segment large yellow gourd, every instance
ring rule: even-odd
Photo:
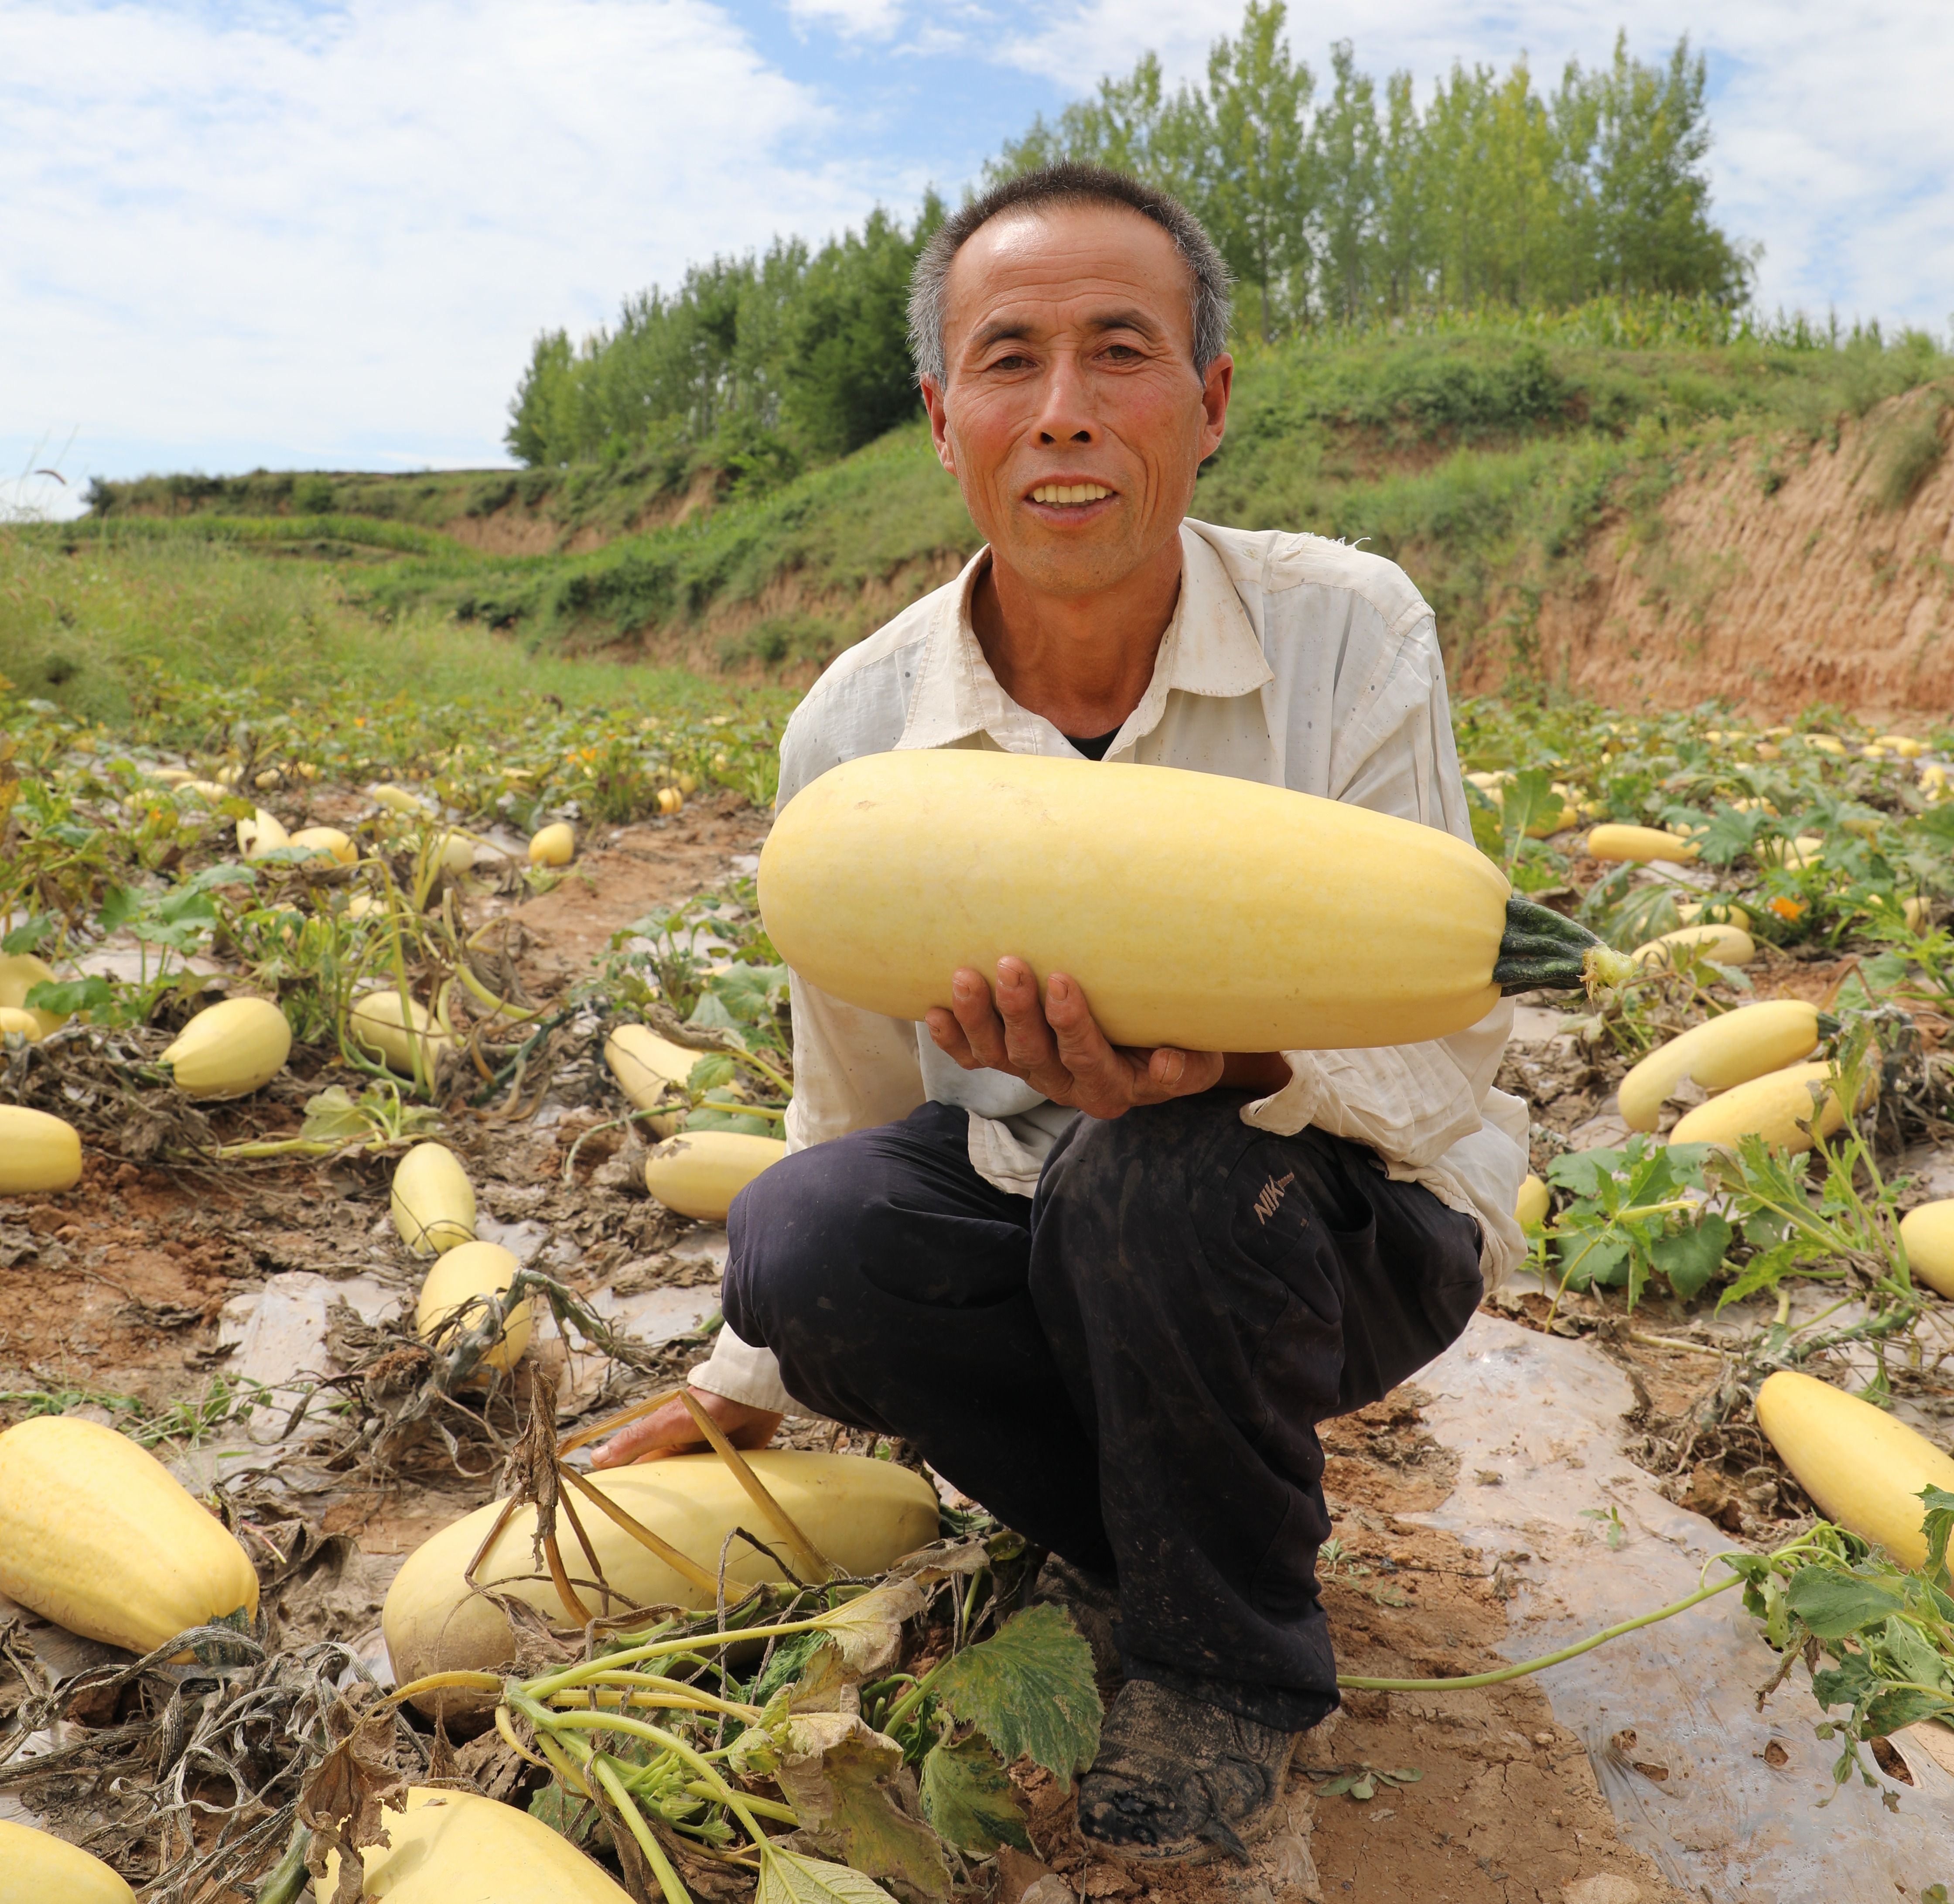
[[[176,1086],[193,1101],[228,1100],[251,1094],[270,1081],[286,1064],[293,1039],[289,1023],[276,1005],[262,998],[228,998],[195,1015],[159,1060],[171,1067]]]
[[[1624,825],[1607,825],[1594,828],[1585,843],[1588,856],[1599,860],[1638,862],[1659,860],[1673,862],[1695,862],[1700,851],[1697,843],[1687,837],[1663,829]]]
[[[0,1591],[58,1625],[87,1637],[146,1654],[190,1627],[257,1610],[258,1579],[240,1544],[146,1450],[103,1425],[66,1417],[45,1416],[27,1419],[0,1434]]]
[[[1923,1283],[1943,1296],[1954,1299],[1954,1199],[1940,1199],[1916,1208],[1902,1217],[1899,1232],[1906,1251],[1910,1274],[1915,1283]]]
[[[473,1186],[460,1161],[445,1145],[429,1141],[411,1148],[396,1167],[391,1188],[390,1211],[397,1233],[412,1253],[423,1257],[441,1254],[474,1240],[476,1208]]]
[[[605,1057],[614,1079],[635,1109],[651,1113],[664,1101],[668,1086],[683,1083],[703,1054],[678,1046],[641,1024],[626,1023],[614,1026],[605,1040]],[[682,1105],[644,1119],[646,1127],[659,1137],[670,1136],[677,1129]]]
[[[1846,1114],[1835,1091],[1824,1093],[1822,1109],[1816,1109],[1811,1087],[1824,1084],[1833,1069],[1827,1062],[1817,1061],[1795,1065],[1736,1086],[1685,1114],[1669,1134],[1671,1143],[1708,1142],[1734,1148],[1745,1136],[1757,1135],[1768,1147],[1789,1153],[1802,1152],[1813,1146],[1813,1128],[1819,1137],[1830,1136],[1843,1125]]]
[[[1758,1391],[1755,1406],[1758,1424],[1798,1481],[1826,1517],[1886,1549],[1893,1558],[1908,1566],[1919,1566],[1927,1557],[1920,1491],[1930,1485],[1954,1492],[1954,1459],[1912,1428],[1872,1405],[1801,1372],[1780,1370],[1768,1377]]]
[[[951,973],[965,966],[991,978],[1001,956],[1022,957],[1041,979],[1060,971],[1077,980],[1100,1026],[1115,1043],[1239,1051],[1385,1045],[1438,1038],[1471,1026],[1493,1007],[1509,887],[1493,862],[1448,833],[1347,804],[1221,775],[953,748],[872,754],[832,768],[802,790],[780,814],[762,854],[759,894],[768,934],[797,975],[849,1004],[912,1021],[949,1002]]]
[[[628,1895],[604,1870],[554,1830],[514,1806],[463,1791],[410,1786],[404,1812],[386,1809],[381,1818],[389,1843],[362,1849],[362,1899],[387,1899],[387,1904],[628,1904]],[[328,1852],[322,1897],[335,1896],[338,1878],[338,1854]]]
[[[1531,1172],[1524,1178],[1516,1198],[1514,1214],[1516,1221],[1525,1228],[1544,1224],[1550,1210],[1550,1192],[1544,1180]]]
[[[752,1134],[711,1130],[683,1133],[658,1145],[645,1166],[645,1182],[651,1196],[677,1213],[702,1221],[724,1222],[734,1199],[753,1180],[787,1155],[784,1141]]]
[[[850,1575],[873,1576],[936,1537],[938,1517],[935,1492],[922,1477],[893,1463],[791,1450],[765,1450],[745,1456],[752,1469],[816,1549]],[[463,1576],[502,1509],[492,1502],[438,1533],[410,1557],[388,1591],[382,1626],[396,1676],[402,1682],[439,1670],[493,1670],[508,1661],[513,1642],[507,1618],[492,1601],[470,1594]],[[727,1535],[740,1526],[781,1552],[788,1551],[780,1536],[717,1455],[684,1456],[593,1475],[592,1485],[713,1576]],[[657,1557],[580,1494],[565,1488],[612,1588],[632,1605],[710,1609],[715,1596]],[[478,1584],[526,1602],[559,1624],[574,1623],[546,1575],[539,1579],[532,1556],[533,1510],[515,1513],[475,1574]],[[727,1557],[728,1597],[783,1575],[765,1554],[736,1539]],[[559,1513],[557,1533],[573,1584],[592,1577],[567,1517]],[[443,1695],[432,1693],[416,1702],[432,1712]],[[594,1587],[586,1595],[591,1609],[599,1604]]]
[[[404,1017],[401,998],[397,988],[370,991],[355,1002],[348,1016],[347,1028],[353,1043],[404,1077],[413,1076],[417,1046],[423,1071],[432,1074],[454,1044],[451,1037],[435,1028],[432,1016],[418,1001],[408,998]]]
[[[1687,963],[1692,957],[1699,957],[1723,966],[1745,966],[1754,962],[1757,956],[1755,944],[1747,931],[1732,923],[1691,924],[1662,935],[1636,947],[1631,956],[1637,964],[1646,969],[1663,969]]]
[[[128,1884],[107,1865],[85,1851],[47,1833],[9,1820],[0,1820],[0,1904],[134,1904],[134,1894]]]
[[[1744,1006],[1695,1027],[1646,1055],[1625,1076],[1619,1092],[1619,1114],[1631,1131],[1656,1130],[1663,1105],[1686,1078],[1708,1091],[1726,1091],[1805,1057],[1818,1045],[1818,1012],[1816,1006],[1801,1000],[1777,1000]]]
[[[50,1114],[20,1106],[0,1106],[0,1195],[57,1193],[74,1187],[82,1173],[82,1153],[79,1134],[71,1124]]]
[[[0,954],[0,1007],[30,1013],[39,1026],[38,1036],[48,1036],[66,1023],[66,1015],[25,1006],[26,994],[38,985],[55,982],[55,974],[45,962],[31,954]]]

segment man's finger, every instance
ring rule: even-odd
[[[1058,1048],[1046,1016],[1034,975],[1022,960],[1007,957],[998,961],[997,1003],[1003,1023],[1010,1067],[1051,1095],[1050,1086],[1041,1079],[1048,1076],[1058,1058]]]
[[[981,975],[971,968],[961,968],[952,976],[952,1012],[978,1067],[983,1068],[1009,1068],[1005,1028],[992,1004],[989,990]]]
[[[937,1047],[965,1070],[983,1068],[972,1050],[967,1036],[952,1011],[945,1007],[932,1007],[926,1013],[925,1022]]]
[[[598,1469],[622,1466],[641,1459],[689,1451],[707,1445],[683,1403],[675,1399],[641,1420],[629,1424],[593,1450],[591,1466]]]
[[[1101,1098],[1110,1095],[1130,1102],[1131,1065],[1110,1043],[1093,1017],[1082,988],[1067,975],[1055,972],[1047,984],[1045,1014],[1055,1041],[1057,1057],[1084,1089]]]

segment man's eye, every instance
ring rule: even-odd
[[[989,367],[993,369],[1018,370],[1031,367],[1031,359],[1022,354],[1013,353],[993,361]]]
[[[1142,353],[1132,345],[1122,344],[1113,344],[1107,347],[1103,354],[1114,361],[1135,361],[1141,359]]]

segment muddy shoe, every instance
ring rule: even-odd
[[[1097,1758],[1079,1786],[1076,1821],[1089,1848],[1128,1860],[1200,1862],[1225,1854],[1246,1860],[1246,1846],[1270,1830],[1278,1814],[1289,1764],[1300,1734],[1274,1730],[1151,1681],[1135,1680],[1126,1684],[1107,1717]]]
[[[1120,1610],[1116,1583],[1104,1576],[1088,1573],[1053,1553],[1045,1560],[1034,1583],[1031,1604],[1053,1604],[1065,1610],[1091,1650],[1096,1684],[1102,1701],[1110,1705],[1124,1681],[1123,1667],[1117,1639]]]

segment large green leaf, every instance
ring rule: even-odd
[[[1871,1623],[1882,1622],[1899,1608],[1899,1597],[1880,1582],[1830,1567],[1812,1566],[1801,1571],[1790,1583],[1787,1597],[1792,1610],[1821,1639],[1841,1639]]]
[[[1020,1795],[994,1750],[981,1734],[974,1733],[960,1742],[940,1741],[923,1759],[920,1770],[921,1801],[925,1818],[941,1836],[963,1851],[979,1857],[988,1856],[1006,1843],[1028,1853],[1034,1849],[1026,1827],[1024,1806]]]
[[[1864,1731],[1868,1737],[1880,1737],[1923,1720],[1940,1717],[1954,1713],[1954,1699],[1945,1695],[1905,1686],[1892,1688],[1874,1698],[1864,1709]]]
[[[956,1655],[931,1683],[941,1704],[983,1733],[1007,1763],[1026,1755],[1063,1781],[1090,1764],[1097,1750],[1103,1709],[1095,1688],[1090,1650],[1062,1608],[1045,1603],[1032,1607],[1007,1621],[993,1637]]]

